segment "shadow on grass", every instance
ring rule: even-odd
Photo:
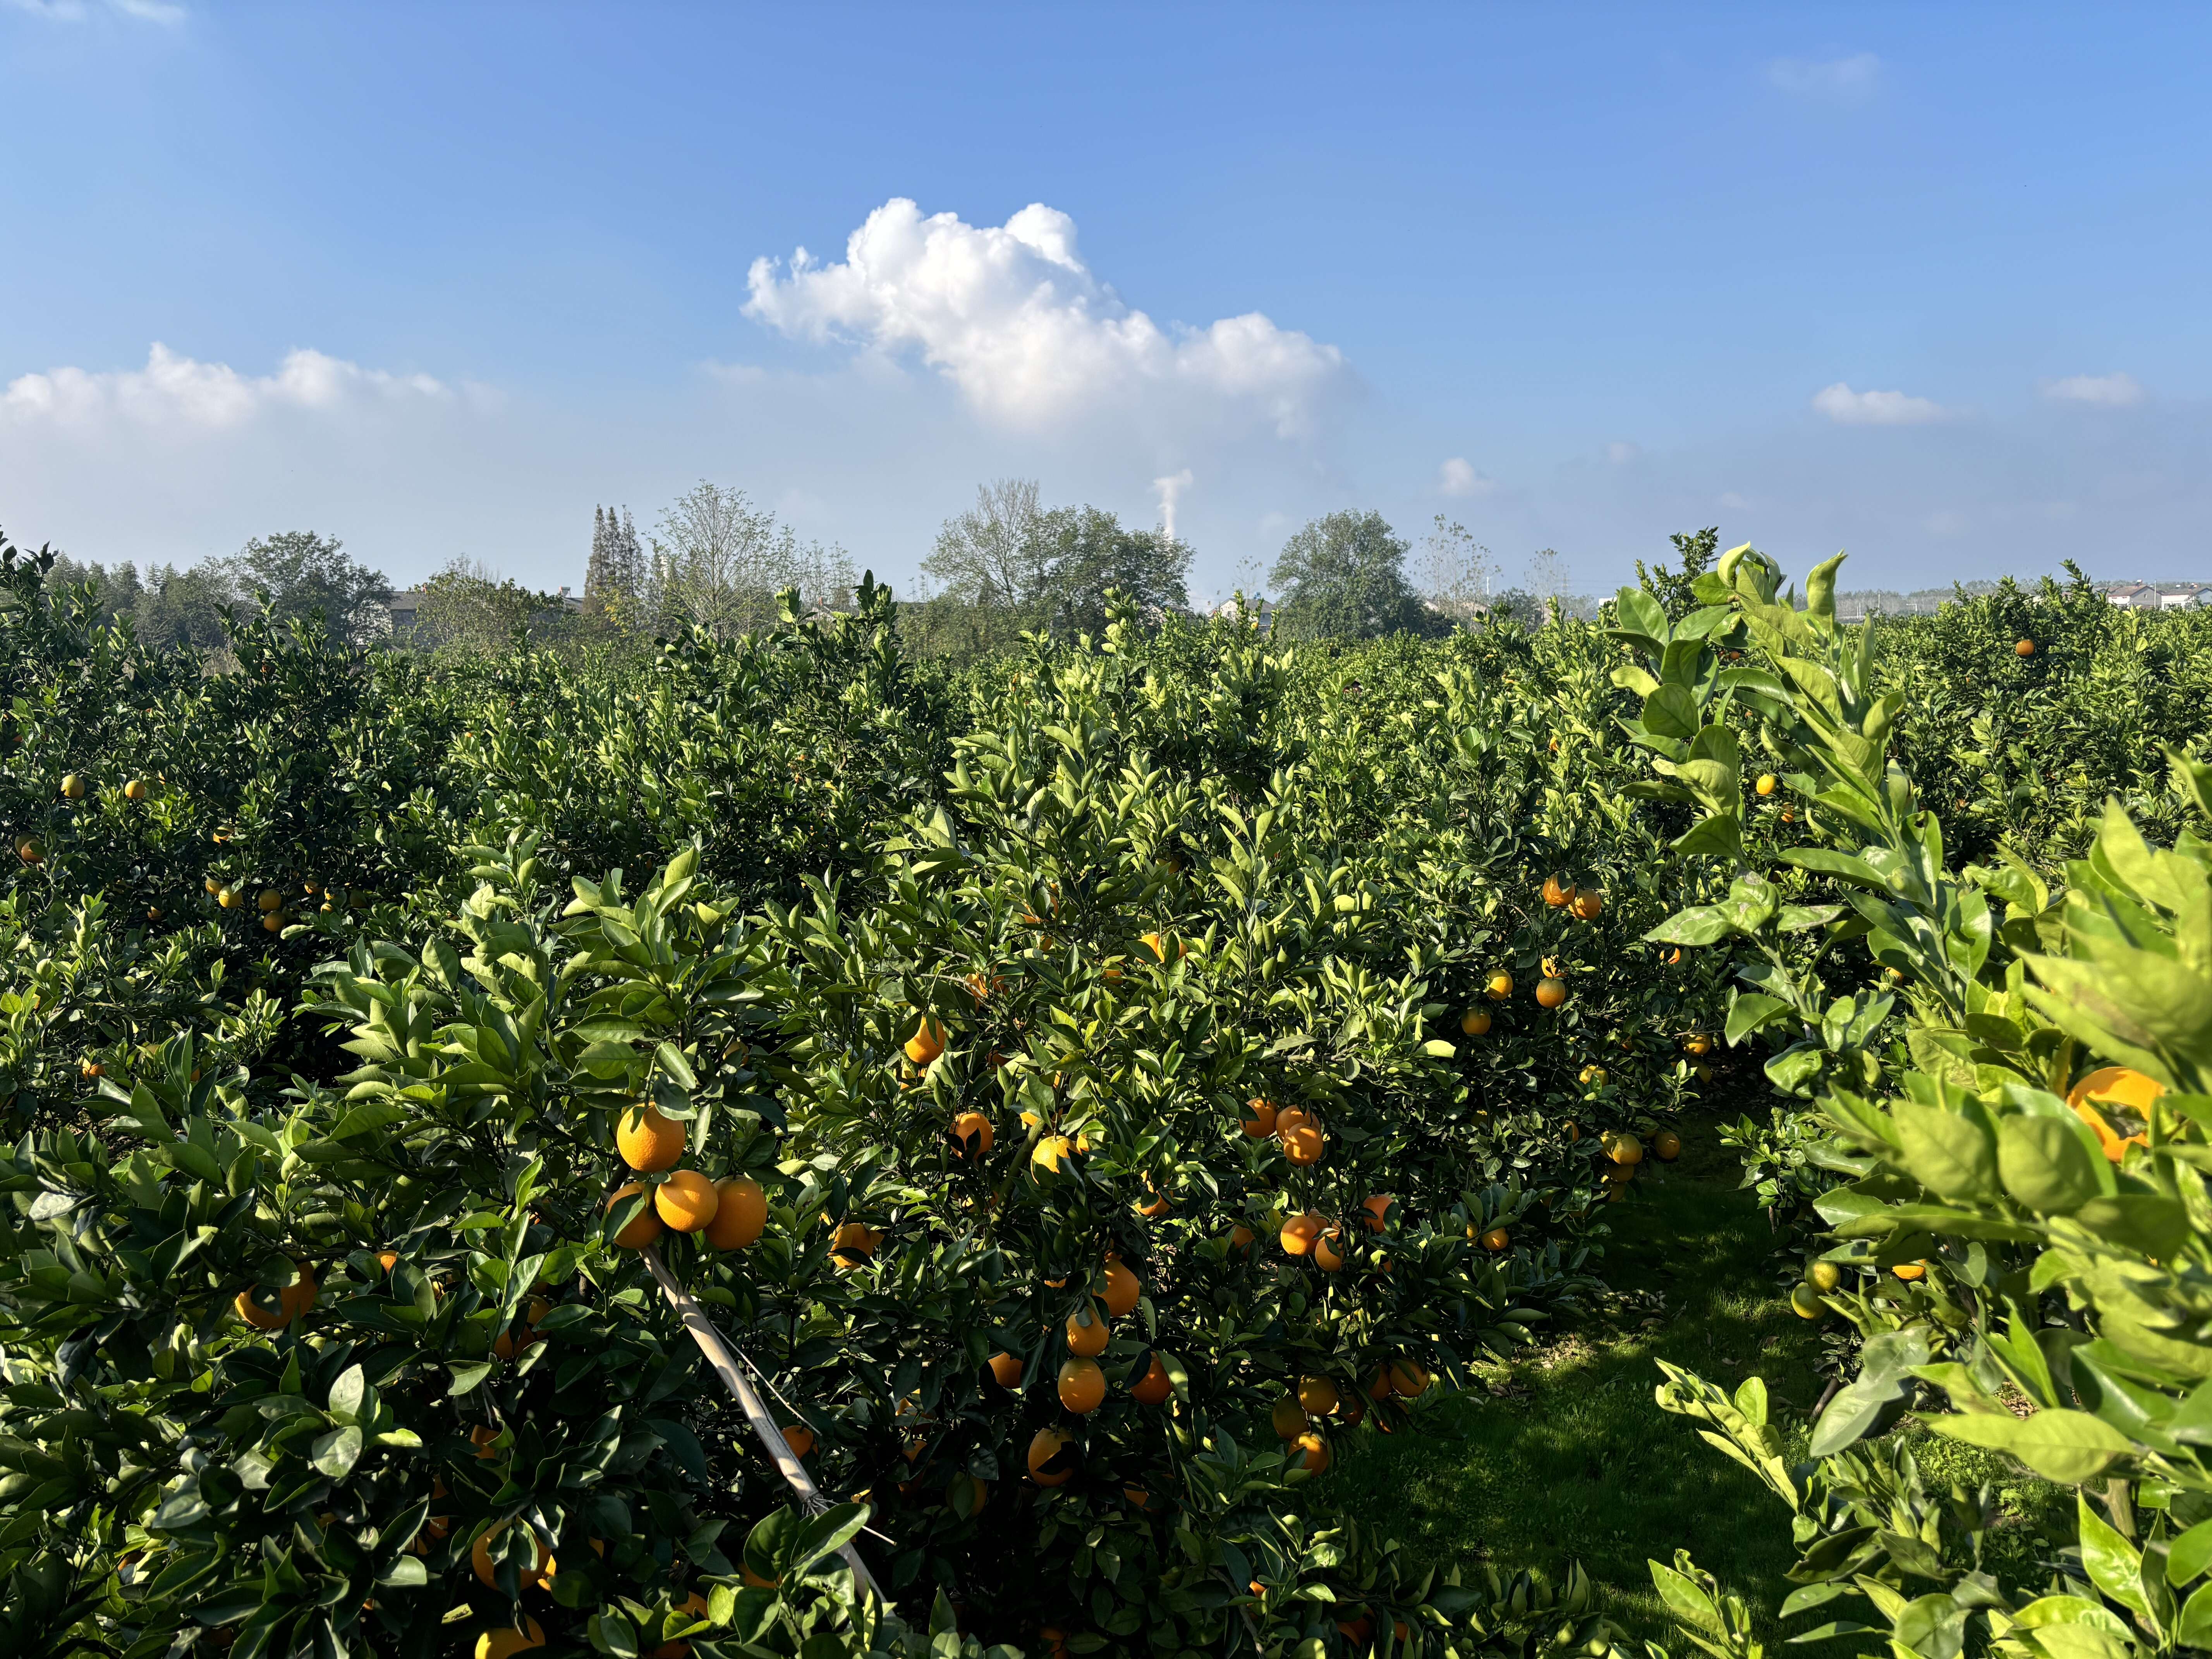
[[[1731,1389],[1753,1371],[1765,1378],[1776,1412],[1802,1415],[1820,1395],[1815,1328],[1792,1315],[1775,1274],[1770,1225],[1749,1194],[1737,1188],[1741,1168],[1708,1121],[1687,1127],[1684,1156],[1674,1166],[1650,1165],[1608,1217],[1613,1230],[1601,1272],[1616,1291],[1656,1293],[1664,1303],[1595,1312],[1514,1364],[1486,1367],[1469,1391],[1437,1398],[1421,1434],[1383,1437],[1370,1430],[1347,1436],[1328,1499],[1338,1510],[1403,1540],[1415,1558],[1440,1568],[1493,1561],[1504,1573],[1535,1565],[1558,1574],[1575,1559],[1607,1590],[1610,1614],[1638,1636],[1663,1640],[1672,1633],[1651,1586],[1647,1559],[1669,1563],[1680,1546],[1767,1620],[1791,1587],[1783,1576],[1794,1559],[1788,1507],[1750,1474],[1698,1438],[1693,1424],[1661,1411],[1653,1396],[1662,1358]]]

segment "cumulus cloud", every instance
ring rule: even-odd
[[[1881,64],[1878,57],[1871,52],[1818,58],[1778,58],[1766,64],[1767,80],[1777,88],[1795,96],[1838,103],[1858,103],[1872,97],[1880,88]]]
[[[1812,407],[1841,425],[1902,425],[1922,424],[1942,419],[1948,411],[1931,400],[1895,391],[1855,392],[1844,382],[1838,382],[1818,392],[1812,399]]]
[[[1282,438],[1306,437],[1348,374],[1340,352],[1255,312],[1194,327],[1162,325],[1126,304],[1080,258],[1072,218],[1041,203],[1021,209],[1001,227],[970,226],[949,211],[925,218],[914,201],[896,198],[872,211],[848,239],[843,263],[822,264],[800,247],[786,267],[765,257],[750,266],[745,313],[793,339],[847,342],[889,356],[912,352],[952,383],[984,416],[1004,426],[1060,422],[1097,409],[1162,400],[1212,416],[1241,412],[1264,421]]]
[[[1443,461],[1439,468],[1437,488],[1444,495],[1456,497],[1486,495],[1496,489],[1495,481],[1482,474],[1465,458],[1453,457]]]
[[[2124,371],[2101,375],[2076,375],[2045,382],[2041,388],[2045,398],[2105,407],[2127,407],[2142,402],[2145,391],[2139,382]]]
[[[143,426],[215,431],[240,426],[267,410],[326,410],[366,400],[447,399],[453,394],[444,384],[427,375],[397,375],[301,348],[288,354],[272,375],[247,376],[222,363],[197,362],[156,342],[141,370],[96,371],[69,367],[21,375],[0,391],[0,419],[13,424],[87,428],[117,418]]]

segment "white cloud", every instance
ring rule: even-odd
[[[1439,468],[1437,487],[1443,495],[1456,497],[1488,495],[1497,489],[1496,481],[1478,471],[1471,463],[1463,458],[1454,457],[1445,460]]]
[[[1281,438],[1305,437],[1349,376],[1340,352],[1253,312],[1199,327],[1159,326],[1146,313],[1128,307],[1079,257],[1073,219],[1040,203],[1021,209],[1003,227],[970,226],[950,212],[924,218],[913,201],[896,198],[874,210],[848,240],[845,262],[824,264],[799,248],[782,275],[775,260],[757,258],[750,268],[745,313],[793,338],[821,343],[842,339],[883,354],[913,353],[953,383],[985,417],[1006,427],[1062,422],[1094,410],[1144,403],[1215,417],[1237,412],[1264,419]]]
[[[1812,406],[1838,423],[1853,425],[1907,425],[1925,423],[1942,419],[1948,412],[1930,399],[1893,391],[1854,392],[1847,384],[1839,381],[1820,391],[1812,398]]]
[[[1718,498],[1718,505],[1724,509],[1734,511],[1745,511],[1750,508],[1751,504],[1747,498],[1735,491],[1729,491],[1722,494]]]
[[[123,16],[169,26],[183,22],[188,15],[185,7],[168,0],[4,0],[10,9],[56,21],[74,22],[83,21],[96,14]]]
[[[2045,398],[2106,407],[2126,407],[2142,402],[2145,391],[2139,382],[2124,371],[2103,375],[2076,375],[2045,382],[2041,388]]]
[[[1640,447],[1632,441],[1616,441],[1607,444],[1605,453],[1607,462],[1616,465],[1624,465],[1641,453]]]
[[[272,375],[243,376],[226,364],[198,362],[155,343],[143,370],[92,371],[70,366],[21,375],[0,392],[0,422],[86,428],[118,418],[139,426],[207,430],[238,427],[268,409],[325,410],[368,399],[451,398],[452,389],[428,375],[397,375],[301,348],[288,354]]]
[[[1880,58],[1869,52],[1820,58],[1778,58],[1766,64],[1767,80],[1777,88],[1792,95],[1837,103],[1860,103],[1870,98],[1880,89],[1881,66]]]

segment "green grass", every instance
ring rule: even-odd
[[[1768,1222],[1738,1182],[1735,1153],[1719,1144],[1711,1121],[1686,1125],[1684,1154],[1674,1166],[1652,1164],[1608,1217],[1613,1230],[1600,1270],[1612,1291],[1599,1307],[1514,1363],[1480,1367],[1474,1387],[1436,1399],[1419,1434],[1345,1436],[1328,1501],[1340,1511],[1401,1540],[1416,1559],[1441,1567],[1492,1561],[1506,1574],[1531,1565],[1558,1573],[1574,1559],[1607,1590],[1610,1614],[1638,1636],[1663,1640],[1670,1632],[1650,1583],[1648,1559],[1669,1563],[1680,1546],[1753,1607],[1774,1639],[1771,1614],[1793,1587],[1784,1575],[1795,1559],[1787,1506],[1747,1471],[1699,1439],[1692,1421],[1662,1412],[1653,1397],[1662,1358],[1732,1389],[1752,1373],[1765,1377],[1775,1416],[1803,1419],[1820,1395],[1817,1328],[1791,1313],[1778,1281]],[[1992,1538],[1990,1563],[2008,1579],[2033,1577],[2036,1535],[2063,1524],[2052,1513],[2062,1495],[1975,1449],[1911,1431],[1929,1480],[1996,1479],[2006,1489],[2007,1526]]]

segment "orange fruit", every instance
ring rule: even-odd
[[[1134,1311],[1141,1293],[1141,1285],[1136,1275],[1117,1260],[1106,1264],[1105,1274],[1106,1285],[1103,1298],[1109,1316],[1121,1318]]]
[[[1310,1431],[1298,1436],[1294,1443],[1293,1466],[1316,1476],[1330,1467],[1331,1453],[1326,1439],[1317,1432]]]
[[[142,780],[134,778],[125,782],[123,792],[125,799],[135,801],[146,799],[149,793],[148,785]]]
[[[958,1114],[952,1121],[951,1133],[961,1144],[960,1148],[963,1157],[977,1158],[991,1150],[994,1140],[994,1127],[982,1114],[972,1110]]]
[[[1303,1410],[1310,1416],[1316,1417],[1327,1415],[1335,1411],[1340,1402],[1339,1393],[1334,1382],[1325,1377],[1306,1376],[1300,1379],[1297,1389],[1297,1401]]]
[[[1050,1487],[1064,1485],[1073,1475],[1079,1456],[1073,1451],[1071,1437],[1050,1428],[1038,1430],[1028,1449],[1026,1461],[1030,1475],[1039,1486]]]
[[[489,1546],[507,1530],[504,1523],[477,1540],[471,1547],[471,1556],[472,1567],[479,1582],[489,1588],[496,1588],[495,1567],[489,1557]],[[544,1576],[550,1558],[543,1541],[532,1531],[530,1538],[534,1549],[533,1565],[521,1571],[521,1577],[526,1581]]]
[[[1075,1154],[1074,1144],[1065,1135],[1049,1134],[1040,1139],[1031,1154],[1032,1171],[1052,1175],[1059,1173],[1064,1166],[1071,1163]]]
[[[1673,1162],[1679,1157],[1681,1148],[1680,1136],[1673,1129],[1662,1129],[1654,1137],[1652,1145],[1654,1152],[1661,1162]]]
[[[1271,1409],[1271,1425],[1280,1439],[1293,1442],[1308,1430],[1307,1417],[1296,1395],[1285,1393],[1278,1399]]]
[[[1368,1218],[1364,1224],[1370,1233],[1382,1233],[1385,1229],[1387,1211],[1393,1200],[1389,1194],[1376,1194],[1362,1200],[1361,1207],[1368,1212]]]
[[[1324,1222],[1319,1215],[1309,1212],[1290,1218],[1283,1224],[1279,1236],[1279,1241],[1285,1253],[1293,1256],[1306,1255],[1322,1232]]]
[[[1903,1281],[1910,1282],[1920,1280],[1924,1278],[1926,1272],[1925,1263],[1918,1261],[1899,1263],[1893,1266],[1892,1271],[1895,1277]]]
[[[1310,1123],[1302,1124],[1282,1137],[1286,1157],[1293,1165],[1304,1167],[1317,1164],[1324,1152],[1324,1139],[1320,1131]]]
[[[1172,1392],[1172,1381],[1156,1353],[1152,1357],[1147,1370],[1130,1389],[1131,1396],[1141,1405],[1158,1405],[1166,1401]]]
[[[1417,1362],[1408,1359],[1401,1359],[1392,1363],[1389,1369],[1391,1389],[1401,1397],[1413,1398],[1423,1393],[1430,1384],[1430,1376],[1426,1369]]]
[[[285,920],[280,914],[268,914],[262,918],[261,924],[265,930],[273,933],[281,931],[285,924]]]
[[[1312,1122],[1311,1116],[1302,1109],[1295,1108],[1282,1109],[1275,1117],[1273,1133],[1279,1138],[1286,1136],[1294,1130]]]
[[[508,1659],[518,1652],[545,1646],[546,1639],[543,1628],[534,1618],[525,1616],[523,1631],[507,1628],[487,1631],[479,1634],[473,1650],[473,1659]]]
[[[1773,774],[1763,774],[1757,780],[1755,788],[1757,794],[1761,797],[1767,797],[1772,794],[1777,786],[1777,779]]]
[[[934,1061],[945,1050],[945,1036],[943,1026],[932,1017],[924,1015],[914,1035],[904,1043],[904,1051],[910,1060],[917,1066],[926,1066]]]
[[[1460,1025],[1464,1036],[1480,1036],[1486,1034],[1491,1028],[1492,1017],[1488,1011],[1478,1008],[1470,1008],[1464,1012]]]
[[[480,1460],[489,1460],[496,1457],[495,1444],[499,1437],[500,1431],[490,1425],[479,1425],[471,1428],[469,1439],[477,1448],[477,1455]]]
[[[631,1169],[652,1174],[672,1167],[684,1152],[689,1134],[684,1122],[668,1118],[650,1103],[641,1103],[624,1110],[618,1120],[616,1136],[617,1150]]]
[[[833,1257],[838,1266],[846,1268],[857,1267],[872,1255],[882,1242],[880,1232],[860,1222],[848,1221],[839,1225],[833,1235],[832,1243]]]
[[[2128,1117],[2147,1123],[2155,1103],[2166,1092],[2164,1085],[2139,1071],[2122,1066],[2106,1066],[2092,1072],[2076,1082],[2067,1096],[2068,1104],[2095,1133],[2108,1160],[2118,1164],[2124,1158],[2128,1146],[2148,1146],[2146,1132],[2122,1135],[2100,1107],[2118,1108]]]
[[[1131,1485],[1124,1486],[1123,1494],[1126,1501],[1140,1511],[1147,1510],[1151,1501],[1149,1493],[1145,1488]]]
[[[1165,947],[1168,940],[1158,933],[1147,933],[1140,936],[1142,942],[1150,948],[1158,961],[1164,963],[1166,958]],[[1174,940],[1179,960],[1188,956],[1187,945],[1180,939]]]
[[[257,902],[259,908],[265,913],[276,911],[281,909],[283,903],[282,895],[273,889],[264,889],[258,896]]]
[[[1535,999],[1540,1006],[1548,1010],[1560,1007],[1567,999],[1567,988],[1565,981],[1556,977],[1547,977],[1540,981],[1535,991]]]
[[[1311,1251],[1312,1257],[1316,1266],[1324,1272],[1335,1272],[1342,1267],[1344,1260],[1340,1247],[1340,1230],[1332,1226],[1314,1241]]]
[[[254,1328],[266,1331],[281,1329],[290,1322],[290,1316],[280,1310],[265,1309],[255,1300],[251,1289],[238,1292],[233,1304],[240,1319]]]
[[[1644,1147],[1638,1137],[1627,1132],[1615,1132],[1607,1136],[1603,1144],[1607,1157],[1617,1166],[1631,1168],[1641,1163],[1644,1157]]]
[[[653,1205],[648,1204],[637,1216],[623,1226],[615,1237],[618,1248],[640,1249],[655,1243],[664,1229]],[[627,1200],[645,1190],[644,1183],[633,1182],[623,1185],[610,1198],[606,1208],[610,1212]]]
[[[1106,1386],[1103,1371],[1092,1358],[1079,1357],[1066,1361],[1060,1369],[1057,1380],[1058,1395],[1065,1409],[1076,1415],[1086,1415],[1103,1402]]]
[[[1492,974],[1486,983],[1486,994],[1492,1000],[1501,1001],[1510,998],[1514,988],[1514,981],[1510,973],[1501,969]]]
[[[1577,890],[1571,883],[1564,883],[1557,875],[1547,876],[1542,889],[1542,896],[1547,905],[1554,908],[1564,908],[1571,902]]]
[[[1702,1033],[1693,1033],[1686,1041],[1684,1046],[1686,1051],[1692,1055],[1702,1057],[1711,1053],[1712,1047],[1711,1038]]]
[[[672,1230],[686,1233],[701,1231],[713,1221],[718,1207],[717,1188],[703,1174],[695,1170],[683,1170],[676,1172],[656,1188],[655,1208],[661,1220]]]
[[[1003,1389],[1012,1389],[1019,1385],[1024,1368],[1023,1360],[1010,1352],[1001,1351],[992,1355],[988,1363],[988,1368],[994,1378]]]
[[[1246,1137],[1261,1139],[1275,1132],[1278,1121],[1277,1111],[1273,1103],[1262,1098],[1255,1098],[1249,1103],[1249,1115],[1242,1121],[1241,1127]]]
[[[2024,659],[2035,655],[2038,647],[2031,639],[2022,638],[2017,641],[2014,648],[2016,656]]]
[[[1109,1329],[1105,1319],[1088,1309],[1069,1316],[1064,1327],[1067,1347],[1073,1355],[1085,1358],[1094,1357],[1105,1350],[1109,1338]]]
[[[387,1277],[395,1270],[399,1260],[398,1254],[392,1251],[386,1251],[379,1253],[377,1259]]]
[[[1508,1248],[1510,1242],[1510,1235],[1507,1229],[1502,1226],[1495,1226],[1482,1233],[1480,1240],[1483,1248],[1493,1253],[1501,1253]]]
[[[1231,1249],[1234,1251],[1242,1251],[1249,1249],[1255,1237],[1252,1230],[1243,1223],[1232,1224],[1228,1238]]]
[[[1578,920],[1593,921],[1601,913],[1603,907],[1602,895],[1595,890],[1585,889],[1577,891],[1569,906],[1570,913]]]
[[[714,1186],[716,1202],[706,1231],[708,1243],[717,1249],[744,1249],[757,1241],[763,1231],[769,1212],[764,1190],[750,1176],[739,1175],[726,1177]]]

